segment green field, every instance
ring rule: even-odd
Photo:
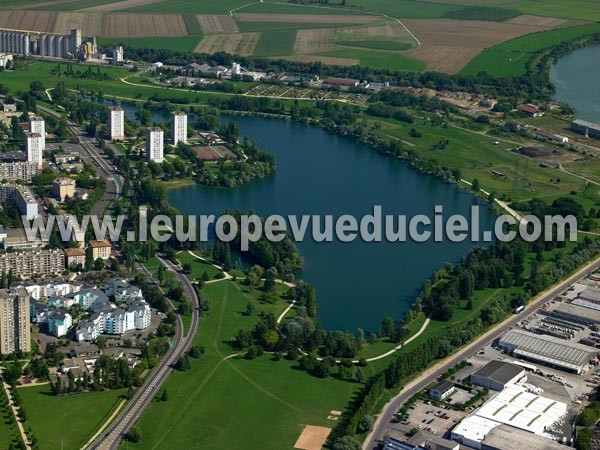
[[[56,397],[51,393],[49,385],[21,388],[18,391],[28,418],[26,426],[30,426],[38,440],[40,450],[53,450],[62,448],[72,450],[81,448],[87,441],[108,418],[112,412],[121,401],[124,390],[97,392],[92,392],[76,395]]]
[[[363,8],[367,11],[388,15],[394,17],[407,19],[430,18],[439,18],[449,11],[456,10],[461,8],[453,5],[429,2],[423,2],[407,0],[352,0],[351,5]]]
[[[444,166],[461,169],[462,178],[470,181],[477,177],[480,181],[481,188],[489,192],[494,191],[499,195],[505,194],[514,200],[530,198],[536,196],[567,194],[571,191],[581,191],[585,183],[581,180],[552,168],[544,168],[529,163],[527,177],[533,183],[531,187],[521,187],[513,193],[513,179],[516,174],[520,179],[523,175],[525,159],[507,150],[516,146],[502,141],[500,145],[493,145],[496,138],[454,127],[443,128],[431,126],[420,121],[410,125],[391,120],[380,121],[382,138],[393,136],[414,144],[414,147],[409,147],[423,157],[436,159]],[[450,143],[443,151],[432,147],[442,139],[447,139]],[[412,138],[409,132],[412,127],[424,134],[421,138]],[[493,176],[492,169],[504,173],[507,178],[503,180]],[[520,171],[515,173],[516,159],[520,160]],[[560,178],[560,183],[551,183],[550,179]]]
[[[420,72],[424,70],[426,66],[424,62],[416,59],[410,58],[398,53],[384,52],[375,52],[366,50],[349,48],[334,50],[328,52],[320,53],[319,55],[343,58],[359,59],[359,66],[367,66],[375,68],[387,69],[408,72]]]
[[[296,38],[296,30],[283,30],[281,31],[270,31],[261,33],[255,52],[255,56],[286,56],[294,53],[294,46]]]
[[[375,39],[371,40],[341,41],[336,41],[336,44],[345,46],[358,47],[370,49],[381,50],[398,51],[407,50],[413,47],[411,44],[404,42],[400,42],[388,40],[380,40]]]
[[[511,19],[520,15],[520,10],[498,7],[472,6],[444,13],[443,17],[458,20],[476,20],[502,22]]]
[[[366,14],[365,11],[354,9],[347,9],[332,7],[324,8],[317,5],[309,5],[285,4],[284,2],[272,3],[269,0],[262,3],[253,3],[235,12],[238,13],[252,13],[275,14],[307,14],[330,15],[349,15]],[[276,2],[278,0],[270,0]]]
[[[518,9],[523,13],[551,17],[555,17],[584,20],[587,21],[600,21],[600,2],[587,0],[518,0],[514,3],[511,3],[509,7]]]
[[[522,75],[526,73],[526,65],[533,53],[553,46],[565,41],[600,32],[600,24],[596,23],[535,33],[516,38],[486,49],[479,54],[462,69],[461,74],[475,74],[481,71],[485,71],[491,75],[504,76]]]
[[[258,315],[248,316],[243,314],[250,299],[256,302],[258,309],[279,314],[287,304],[278,300],[275,304],[257,303],[258,291],[248,293],[246,288],[227,281],[206,285],[202,292],[203,297],[212,299],[212,310],[202,317],[196,344],[206,346],[206,353],[198,360],[190,358],[192,369],[185,373],[175,372],[165,384],[170,399],[166,402],[153,402],[139,421],[143,441],[136,445],[129,444],[130,448],[200,448],[207,450],[229,448],[242,448],[250,450],[279,450],[292,447],[304,424],[333,426],[326,418],[331,409],[343,410],[357,385],[333,378],[317,379],[293,368],[297,363],[284,360],[274,362],[269,355],[250,361],[239,358],[224,360],[224,356],[236,353],[229,343],[239,328],[250,329],[258,319]]]
[[[188,34],[193,35],[200,36],[204,33],[197,18],[195,15],[184,15],[184,19],[188,33]]]
[[[134,48],[150,48],[186,52],[190,52],[194,50],[202,38],[201,36],[181,36],[177,37],[163,37],[141,38],[98,38],[98,43],[101,45],[113,46],[114,45],[120,44]]]
[[[16,441],[18,441],[20,434],[18,429],[14,421],[14,417],[12,412],[9,406],[7,405],[0,407],[0,450],[8,450],[10,445]]]
[[[223,273],[212,265],[204,262],[186,252],[182,252],[177,255],[177,259],[181,264],[190,263],[192,267],[192,271],[190,275],[189,275],[192,280],[196,280],[201,278],[206,271],[210,279],[214,279],[217,274]]]

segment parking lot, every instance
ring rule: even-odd
[[[409,410],[405,425],[408,425],[411,429],[414,428],[427,431],[439,436],[443,436],[447,430],[464,418],[468,412],[456,411],[442,407],[437,407],[432,404],[427,404],[428,402],[418,401]]]

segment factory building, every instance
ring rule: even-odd
[[[47,57],[69,59],[73,59],[80,56],[83,48],[82,44],[81,29],[73,28],[69,34],[64,35],[53,33],[44,33],[33,31],[5,29],[0,29],[0,52],[4,52],[27,56],[32,55],[43,57]]]
[[[493,360],[477,371],[471,376],[471,381],[477,385],[492,390],[501,391],[509,385],[514,384],[525,377],[525,371],[522,367],[506,362]]]
[[[526,388],[516,385],[510,385],[493,397],[477,410],[460,422],[451,432],[452,439],[464,445],[477,449],[484,449],[486,444],[490,448],[494,448],[495,443],[485,443],[488,435],[494,431],[497,427],[504,426],[509,430],[517,433],[521,430],[533,440],[543,444],[548,440],[544,435],[546,429],[563,418],[567,413],[567,405],[562,402],[527,392]]]
[[[590,347],[547,335],[538,335],[519,329],[515,329],[507,332],[499,341],[499,346],[516,357],[536,362],[570,372],[580,374],[591,361],[597,357],[597,351]]]
[[[600,324],[600,305],[581,299],[576,299],[570,304],[559,304],[552,313],[552,316],[560,319],[588,326],[596,324]]]
[[[600,124],[586,121],[582,120],[575,120],[571,122],[571,131],[573,131],[591,138],[600,139]]]

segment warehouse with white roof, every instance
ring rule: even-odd
[[[507,425],[540,436],[544,434],[547,428],[561,419],[567,414],[567,405],[562,402],[527,392],[526,388],[516,385],[510,385],[487,402],[472,414],[459,423],[451,433],[452,439],[465,445],[478,449],[482,449],[482,442],[490,431],[501,425]]]
[[[580,374],[589,363],[593,359],[597,357],[597,351],[590,347],[551,336],[545,335],[538,335],[519,329],[514,329],[506,333],[499,341],[499,346],[515,356],[532,361],[538,362],[548,366],[558,368],[563,370]]]

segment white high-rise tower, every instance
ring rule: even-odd
[[[162,128],[149,128],[147,134],[147,155],[148,159],[157,163],[162,163],[164,159],[164,134]]]
[[[180,112],[171,112],[171,128],[173,145],[177,146],[178,142],[187,143],[187,114]]]
[[[109,110],[109,128],[110,136],[111,140],[124,140],[124,109],[117,107],[111,107]]]
[[[39,117],[35,117],[30,120],[30,132],[39,134],[41,137],[41,148],[43,152],[46,148],[45,141],[46,136],[45,129],[45,121]]]

